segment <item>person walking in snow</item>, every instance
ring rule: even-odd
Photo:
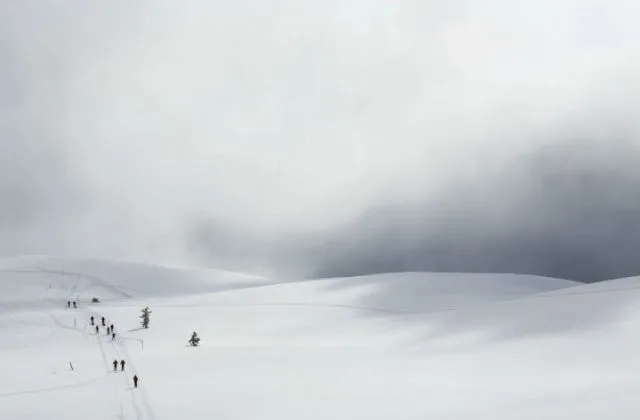
[[[101,319],[102,323],[102,326],[106,326],[105,323],[105,318],[104,315]]]
[[[112,341],[115,341],[116,334],[114,333],[112,333]]]
[[[76,308],[77,308],[77,303],[75,300],[73,303],[73,307]]]
[[[95,327],[96,331],[96,334],[100,333],[99,332],[99,326],[96,325]]]
[[[138,379],[137,375],[134,375],[133,379],[134,383],[134,387],[137,388],[138,386]]]
[[[112,334],[114,331],[114,325],[112,324],[111,323],[110,327]]]
[[[71,304],[71,303],[69,300],[67,303],[67,307],[70,308]]]
[[[120,363],[121,365],[121,371],[124,371],[125,363],[124,359],[123,361],[122,359]]]
[[[117,368],[118,362],[119,361],[115,360],[113,362],[114,371],[118,372],[117,371]]]
[[[94,322],[94,317],[92,316],[90,317],[91,325],[92,325],[96,324]]]

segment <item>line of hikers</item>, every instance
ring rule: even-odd
[[[111,334],[112,340],[113,342],[116,336],[115,330],[115,326],[111,323],[108,327],[106,324],[106,319],[103,315],[101,318],[101,326],[106,327],[107,335]],[[90,321],[92,326],[95,326],[96,334],[99,334],[99,330],[100,326],[96,325],[94,316],[90,316]],[[67,301],[67,308],[71,308],[72,303],[74,308],[77,308],[77,301]],[[137,375],[133,375],[134,388],[138,387],[138,379]],[[125,364],[125,360],[122,360],[119,362],[121,367],[121,371],[124,371]],[[117,371],[118,361],[114,359],[113,364],[114,371]]]
[[[114,329],[114,325],[112,324],[109,326],[106,325],[106,320],[104,316],[101,319],[102,326],[107,328],[107,335],[111,334],[112,340],[112,341],[115,340],[116,334]],[[92,315],[90,318],[91,324],[92,326],[95,325],[96,335],[97,334],[99,333],[99,325],[95,324],[95,319]]]
[[[106,320],[104,316],[101,319],[102,326],[107,327],[107,333],[112,333],[112,340],[116,340],[115,339],[114,325],[106,326]],[[125,365],[126,363],[124,359],[119,362],[116,360],[113,361],[113,367],[114,371],[117,371],[118,363],[119,363],[121,367],[121,371],[124,371]],[[93,316],[90,317],[91,325],[94,325],[96,329],[96,333],[99,333],[99,325],[95,325],[95,317]],[[138,379],[137,375],[134,375],[133,378],[134,383],[134,387],[137,388],[138,386]]]
[[[121,371],[124,371],[125,365],[125,361],[124,359],[119,362],[118,362],[118,360],[114,360],[113,363],[113,367],[115,372],[117,372],[117,369],[118,363],[120,363],[121,369]],[[133,378],[134,383],[134,387],[137,388],[138,383],[138,379],[137,375],[134,375]]]

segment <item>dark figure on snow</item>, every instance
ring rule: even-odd
[[[112,334],[114,331],[114,325],[112,324],[111,323],[110,327]]]
[[[71,303],[69,300],[67,303],[67,307],[70,308],[71,304]]]
[[[138,379],[137,375],[134,375],[133,379],[134,383],[134,387],[137,388],[138,386]]]
[[[111,334],[110,327],[107,327],[106,333],[107,331],[107,335]]]
[[[112,333],[112,341],[114,341],[116,336],[116,334],[114,333]]]
[[[113,362],[114,371],[117,371],[117,368],[118,362],[119,361],[115,360]]]
[[[120,363],[121,365],[121,371],[124,371],[125,363],[124,359],[123,361],[122,359]]]
[[[94,325],[94,317],[92,316],[90,317],[91,325]]]
[[[74,308],[77,308],[77,303],[75,300],[73,303]]]
[[[106,326],[105,323],[105,318],[103,317],[101,318],[102,324],[102,326]]]
[[[95,327],[96,331],[96,334],[100,333],[99,332],[99,326],[96,325]]]

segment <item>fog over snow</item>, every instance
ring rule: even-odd
[[[392,0],[298,1],[113,1],[105,2],[0,2],[0,255],[33,254],[96,255],[175,264],[195,264],[259,274],[334,276],[394,271],[471,271],[524,273],[591,281],[640,273],[636,250],[640,242],[639,146],[640,72],[638,6],[634,0],[445,1]]]

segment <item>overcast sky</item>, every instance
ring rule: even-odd
[[[138,1],[111,0],[104,2],[64,1],[0,1],[0,255],[35,253],[114,257],[175,264],[194,264],[286,275],[334,275],[414,269],[528,272],[587,280],[639,273],[640,217],[640,148],[640,7],[635,0],[483,0],[338,0]]]

